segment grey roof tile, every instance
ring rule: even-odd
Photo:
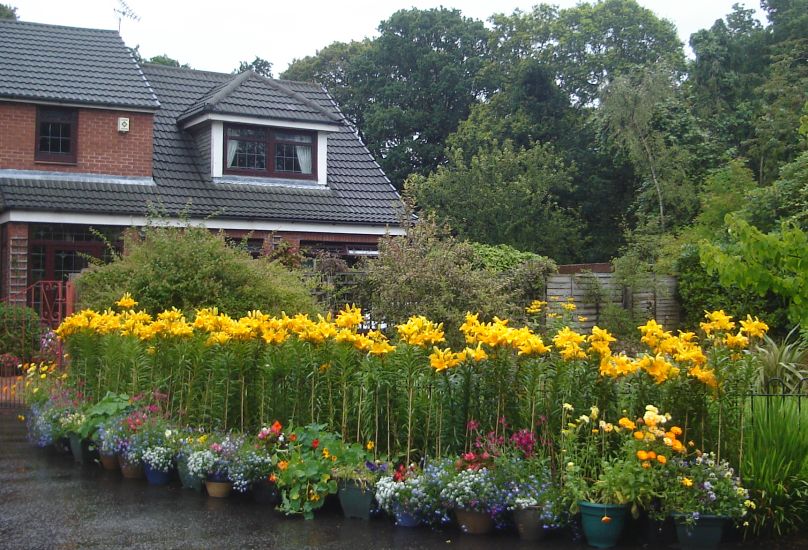
[[[0,20],[0,97],[24,100],[77,104],[87,104],[153,110],[159,108],[159,102],[130,52],[116,31],[67,27],[9,20]]]
[[[55,175],[50,182],[13,174],[0,173],[0,201],[4,209],[51,210],[142,215],[154,209],[172,216],[182,212],[189,216],[204,218],[386,225],[399,225],[402,201],[352,127],[347,124],[333,101],[323,88],[313,84],[270,80],[250,74],[240,76],[144,64],[142,71],[160,102],[154,123],[153,185],[117,184],[113,180],[102,182],[92,175],[80,182],[75,175],[65,182]],[[181,129],[176,120],[216,108],[253,116],[315,122],[327,122],[339,128],[328,136],[328,172],[326,187],[241,184],[213,181],[209,174],[201,173],[196,144],[190,132]],[[117,34],[106,31],[91,31],[113,36],[118,40]]]

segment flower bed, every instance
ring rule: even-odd
[[[555,318],[541,315],[545,303],[531,303],[532,324],[518,328],[497,317],[487,323],[470,313],[461,329],[468,346],[461,350],[445,349],[443,326],[418,316],[395,328],[395,340],[380,330],[366,330],[360,309],[347,306],[333,318],[298,316],[269,317],[257,311],[237,320],[213,309],[199,310],[191,321],[175,309],[151,317],[128,296],[117,303],[118,311],[84,311],[66,319],[57,332],[70,352],[70,364],[63,373],[46,366],[28,366],[26,386],[32,438],[41,445],[97,416],[99,403],[125,403],[125,407],[94,425],[95,440],[102,452],[116,452],[131,463],[145,461],[150,468],[167,473],[179,462],[193,479],[230,483],[240,493],[265,482],[278,489],[281,511],[311,518],[328,496],[347,483],[374,492],[381,508],[402,521],[444,526],[459,511],[483,512],[501,529],[514,525],[514,512],[530,509],[548,531],[572,522],[582,501],[628,505],[634,514],[700,513],[686,497],[683,469],[709,459],[716,464],[737,463],[744,398],[756,371],[755,357],[745,350],[767,327],[749,316],[737,331],[733,320],[719,311],[707,314],[700,339],[693,333],[671,334],[652,320],[639,328],[648,350],[634,357],[618,352],[619,342],[597,326],[588,335],[576,331],[571,304],[558,304]],[[725,503],[735,520],[752,504],[740,490]],[[716,456],[702,455],[698,448],[714,450]]]

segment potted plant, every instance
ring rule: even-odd
[[[102,466],[105,470],[113,471],[119,469],[116,444],[118,437],[118,432],[122,418],[120,417],[112,417],[101,423],[96,431],[93,435],[93,440],[99,453],[99,459]]]
[[[115,447],[121,472],[124,478],[131,479],[141,479],[145,477],[142,459],[143,446],[139,445],[137,436],[139,432],[149,420],[148,411],[142,410],[135,410],[123,417],[120,421],[115,432],[116,442]]]
[[[199,476],[192,473],[189,467],[189,458],[193,453],[206,450],[209,434],[205,433],[191,432],[183,438],[180,441],[176,457],[176,464],[179,477],[183,488],[194,490],[200,492],[202,491],[204,476]]]
[[[322,451],[323,459],[332,461],[336,464],[331,473],[338,483],[338,495],[344,515],[348,518],[369,519],[372,504],[375,494],[375,486],[380,476],[386,469],[386,464],[378,464],[372,460],[372,456],[370,452],[373,448],[373,442],[368,442],[365,447],[358,443],[343,443],[339,441],[335,441],[332,448],[323,447]]]
[[[278,453],[284,452],[288,447],[288,436],[284,434],[282,424],[276,420],[269,426],[262,427],[255,437],[254,451],[249,452],[245,458],[245,468],[247,472],[244,477],[251,479],[252,490],[255,501],[261,504],[277,505],[280,501],[280,495],[277,484],[276,466]]]
[[[79,429],[78,435],[84,441],[89,441],[90,445],[99,455],[102,465],[107,469],[117,469],[118,467],[113,448],[114,444],[111,438],[102,438],[98,433],[102,427],[108,429],[110,420],[118,417],[131,407],[128,396],[107,392],[104,398],[97,403],[86,408],[84,412],[84,420]]]
[[[666,431],[664,426],[669,420],[669,415],[660,414],[656,406],[648,405],[642,418],[635,421],[623,417],[615,425],[598,419],[599,410],[593,406],[589,415],[582,415],[576,420],[566,423],[562,433],[562,451],[568,459],[562,474],[563,489],[571,503],[570,512],[580,511],[583,530],[589,544],[596,547],[607,548],[615,545],[622,531],[628,509],[637,517],[641,508],[648,508],[651,502],[660,496],[671,458],[685,450],[678,438],[682,431],[675,426]]]
[[[684,548],[716,548],[720,543],[725,525],[746,515],[748,508],[754,508],[754,503],[748,498],[748,493],[726,460],[718,460],[714,453],[703,454],[698,451],[693,457],[676,459],[675,464],[675,474],[664,496],[663,509],[673,516],[680,545]]]
[[[60,419],[61,429],[66,435],[68,439],[70,448],[75,461],[80,464],[86,464],[90,462],[92,449],[90,447],[90,443],[81,437],[81,428],[84,423],[86,418],[83,412],[77,410],[64,415]]]
[[[506,510],[512,513],[514,522],[520,537],[524,540],[537,541],[543,538],[547,530],[555,528],[559,525],[558,497],[550,481],[550,473],[545,461],[520,459],[508,454],[497,459],[497,466],[495,473],[502,494]]]
[[[135,438],[135,444],[141,447],[141,455],[144,468],[144,473],[149,484],[154,485],[167,485],[171,480],[175,467],[174,461],[179,445],[177,431],[171,428],[158,417],[150,421],[147,426],[140,430]]]
[[[395,519],[395,525],[403,527],[414,527],[422,524],[441,525],[449,522],[449,512],[440,499],[440,492],[446,482],[454,473],[454,466],[450,461],[428,463],[423,469],[414,464],[407,467],[400,465],[391,473],[383,475],[377,482],[375,497],[379,507]]]
[[[239,450],[243,443],[243,437],[232,434],[222,437],[212,437],[206,441],[207,447],[193,452],[188,456],[188,470],[191,475],[203,480],[206,489],[209,496],[215,498],[225,498],[229,497],[233,487],[229,474]]]
[[[500,515],[500,524],[511,520],[506,514],[510,512],[520,537],[525,540],[541,540],[547,530],[557,527],[559,520],[558,497],[550,482],[549,460],[542,454],[543,448],[539,446],[535,434],[529,430],[523,429],[513,433],[509,438],[489,434],[486,440],[487,444],[481,446],[494,455],[493,469],[502,498],[503,509]]]
[[[323,506],[326,496],[337,492],[337,483],[332,474],[335,460],[330,453],[327,459],[322,451],[337,442],[337,437],[323,431],[324,425],[310,425],[303,428],[291,430],[288,437],[289,444],[287,449],[278,452],[276,456],[277,484],[281,499],[279,510],[288,515],[302,514],[305,519],[312,519],[315,511]]]
[[[447,507],[451,508],[461,529],[464,533],[476,535],[490,533],[494,527],[494,518],[495,510],[494,506],[497,502],[498,492],[496,485],[496,479],[488,468],[484,467],[476,469],[462,469],[450,478],[441,492],[441,497]]]

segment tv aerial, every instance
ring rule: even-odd
[[[125,0],[118,0],[119,7],[112,10],[118,15],[118,30],[120,34],[122,18],[128,19],[139,22],[140,18],[128,4]]]

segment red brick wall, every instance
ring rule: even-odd
[[[76,165],[47,163],[35,161],[36,106],[31,104],[7,102],[0,102],[0,168],[27,170],[42,170],[110,174],[128,176],[152,176],[153,128],[153,114],[95,109],[79,109],[78,124],[77,160]],[[121,116],[128,117],[130,121],[130,132],[121,134],[117,130],[117,119]]]

